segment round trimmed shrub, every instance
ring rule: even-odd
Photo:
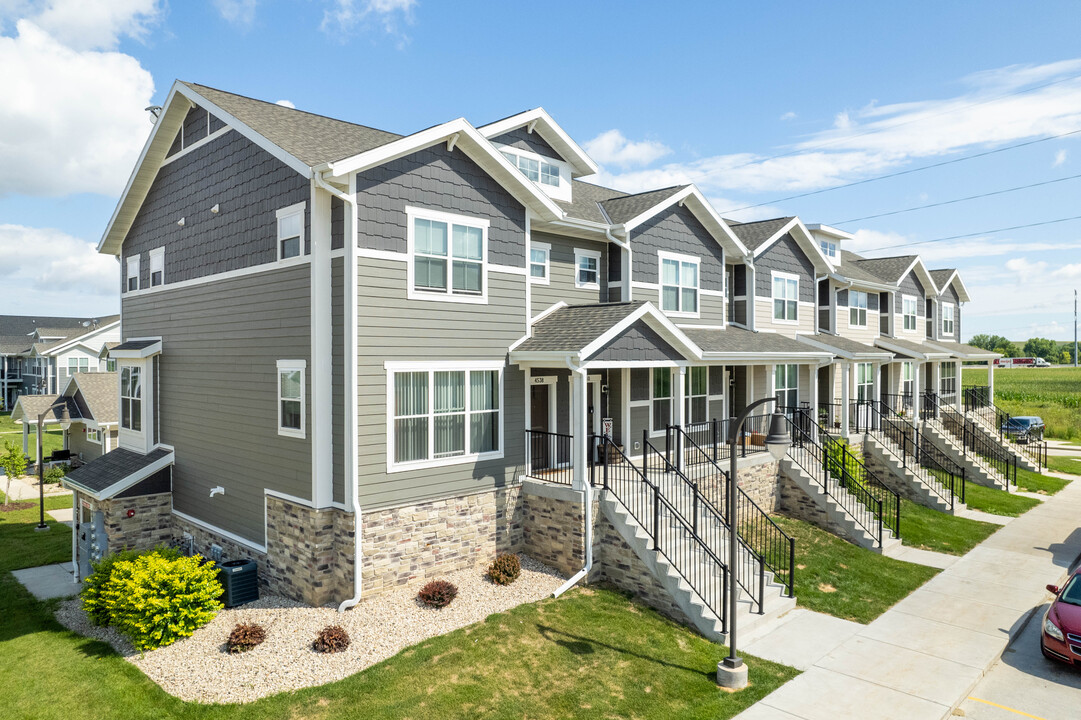
[[[176,549],[160,546],[148,551],[127,550],[111,554],[92,564],[92,573],[83,580],[83,588],[80,593],[83,607],[92,623],[99,626],[107,626],[111,624],[111,606],[107,603],[103,594],[112,579],[114,567],[120,562],[130,562],[143,555],[155,554],[171,560],[180,558],[181,554]]]
[[[454,584],[444,580],[434,580],[423,586],[419,592],[417,597],[420,602],[427,606],[435,608],[442,608],[447,606],[454,600],[457,595],[458,589]]]
[[[227,648],[230,653],[237,654],[249,651],[265,641],[267,634],[261,625],[254,623],[239,623],[232,630],[227,640]]]
[[[488,578],[494,583],[501,585],[509,585],[515,581],[521,575],[521,568],[520,561],[517,555],[509,553],[505,553],[499,555],[489,567],[487,571]]]
[[[345,629],[337,625],[331,625],[320,630],[313,644],[313,649],[322,653],[333,653],[343,651],[349,647],[350,643],[350,639],[348,634]]]

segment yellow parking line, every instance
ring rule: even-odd
[[[1012,708],[986,700],[971,696],[969,696],[968,699],[1011,712],[1035,720],[1047,720],[1039,716],[1034,715]]]

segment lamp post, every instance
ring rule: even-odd
[[[49,529],[44,518],[44,470],[43,441],[42,436],[45,417],[59,407],[61,412],[60,419],[62,425],[70,423],[70,415],[65,401],[60,407],[55,403],[47,408],[37,416],[37,456],[39,492],[39,524],[35,527],[35,531],[44,531]]]
[[[728,638],[729,654],[717,667],[717,684],[730,689],[741,689],[748,684],[748,671],[742,660],[737,654],[737,610],[738,586],[736,578],[738,543],[737,510],[737,440],[743,424],[754,408],[769,403],[776,403],[776,398],[770,397],[758,401],[746,407],[741,414],[730,422],[729,439],[730,467],[727,498],[727,512],[729,528],[729,570],[732,576],[729,586],[729,619]],[[786,425],[786,418],[780,411],[771,414],[769,430],[765,443],[768,451],[775,460],[783,458],[791,444]]]

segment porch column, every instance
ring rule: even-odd
[[[110,441],[111,429],[107,427],[105,428],[101,428],[102,435],[103,449],[103,454],[110,452]],[[528,407],[527,410],[528,413]]]
[[[850,424],[850,383],[851,365],[848,361],[841,364],[842,375],[841,418],[841,436],[847,438],[849,434]]]
[[[24,456],[29,456],[29,423],[24,419],[23,426],[23,452]]]
[[[66,428],[61,427],[62,431],[63,444],[62,449],[65,450],[69,450],[70,426]]]
[[[532,367],[526,367],[524,371],[525,375],[524,390],[524,411],[525,415],[524,428],[527,432],[532,429],[531,414],[531,396],[532,374]],[[526,473],[528,474],[532,468],[532,459],[531,455],[532,443],[532,434],[526,435],[525,460]]]
[[[988,377],[988,389],[989,387],[988,399],[989,403],[994,404],[994,359],[987,359]]]
[[[676,404],[673,415],[673,421],[676,426],[683,427],[685,423],[685,409],[687,366],[680,366],[678,369],[675,398]],[[708,389],[707,391],[707,401],[708,399]]]
[[[573,484],[576,490],[584,490],[589,481],[587,463],[588,455],[589,429],[587,423],[587,371],[579,368],[572,371],[570,375],[572,403],[571,411],[573,442]]]
[[[874,401],[879,399],[881,395],[880,390],[880,386],[881,364],[879,363],[872,362],[872,382],[873,380],[871,400]]]
[[[810,384],[809,382],[811,416],[816,424],[819,418],[818,411],[819,406],[818,393],[818,377],[820,365],[812,365],[808,367],[810,375]],[[817,441],[817,426],[812,426],[812,431],[815,435]]]
[[[921,402],[922,392],[920,391],[921,385],[921,363],[913,360],[913,384],[914,390],[912,400],[912,423],[913,429],[917,429],[921,410]]]
[[[962,363],[960,359],[955,361],[955,383],[954,406],[960,413],[962,409]]]

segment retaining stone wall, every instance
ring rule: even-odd
[[[778,509],[788,516],[807,522],[826,531],[839,536],[851,542],[856,542],[849,533],[846,527],[836,522],[810,497],[803,490],[797,483],[782,472],[781,487],[781,492]]]

